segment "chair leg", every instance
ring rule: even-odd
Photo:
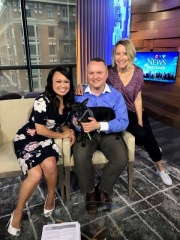
[[[65,167],[65,176],[66,190],[66,197],[68,203],[70,199],[70,167]]]
[[[129,162],[128,165],[128,170],[127,168],[128,172],[128,193],[131,198],[132,194],[132,187],[133,173],[133,162]]]
[[[65,198],[64,193],[64,185],[63,170],[63,164],[59,165],[58,166],[58,173],[59,177],[60,191],[62,200],[64,203]]]

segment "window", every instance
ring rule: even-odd
[[[77,8],[73,7],[73,15],[75,18],[76,9]]]
[[[31,62],[32,64],[36,64],[36,65],[41,63],[41,59],[37,57],[33,57],[35,56],[31,57]]]
[[[38,78],[40,74],[40,73],[39,69],[32,69],[32,74],[33,78]]]
[[[67,35],[68,33],[68,28],[64,28],[64,35]]]
[[[29,17],[33,17],[32,6],[28,4],[26,4],[25,8],[26,6],[26,16]]]
[[[63,9],[63,17],[68,17],[67,9]]]
[[[35,37],[35,31],[34,26],[28,26],[28,33],[29,37]]]
[[[69,46],[68,45],[64,45],[64,53],[68,53],[69,51]]]
[[[55,51],[55,45],[49,45],[49,51],[50,55],[55,55],[56,54]]]
[[[33,79],[33,85],[35,89],[39,89],[39,81],[37,81]]]
[[[37,52],[36,45],[31,45],[30,43],[30,54],[33,55],[37,55]]]
[[[49,37],[55,38],[54,37],[54,27],[48,27],[48,33]]]
[[[57,14],[59,17],[60,13],[60,6],[57,6]]]
[[[47,18],[49,19],[53,19],[53,8],[47,7]]]

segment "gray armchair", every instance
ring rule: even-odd
[[[26,122],[31,111],[34,99],[33,98],[27,99],[22,98],[20,99],[15,99],[0,101],[0,178],[4,178],[17,176],[22,175],[22,172],[14,152],[13,143],[13,139],[18,129]],[[58,170],[59,176],[59,181],[62,201],[64,199],[64,195],[63,174],[63,154],[62,157],[57,163]],[[55,139],[56,143],[62,151],[62,139]]]

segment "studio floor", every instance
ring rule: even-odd
[[[168,170],[173,181],[173,186],[168,186],[164,185],[159,177],[155,172],[154,164],[150,159],[145,151],[140,148],[136,147],[133,181],[133,196],[129,198],[127,190],[127,178],[126,171],[119,177],[114,187],[112,198],[113,202],[117,203],[119,209],[116,209],[116,212],[105,213],[104,216],[108,225],[108,230],[106,234],[106,240],[115,239],[119,240],[123,239],[136,240],[154,240],[158,239],[171,240],[180,240],[180,131],[171,127],[165,125],[150,118],[150,122],[159,145],[162,149],[164,166]],[[54,223],[57,218],[60,218],[59,212],[63,205],[57,184],[56,199],[56,207],[51,218],[45,218],[43,215],[43,206],[47,192],[46,185],[43,179],[33,195],[29,200],[24,210],[24,213],[21,230],[22,229],[21,235],[17,237],[13,237],[6,232],[6,225],[15,206],[17,200],[19,189],[24,176],[12,178],[0,179],[0,240],[10,239],[37,240],[41,239],[42,228],[44,224]],[[70,205],[77,202],[81,203],[85,200],[79,190],[78,183],[76,175],[72,171],[71,176],[71,196]],[[89,236],[93,236],[97,224],[104,225],[103,218],[99,221],[94,217],[88,225],[81,223],[81,226],[84,231],[88,232]],[[70,208],[64,208],[66,221],[72,221],[74,214]],[[95,182],[98,182],[102,173],[101,171],[95,171]],[[123,218],[118,215],[118,210],[123,212]],[[84,212],[83,214],[88,214]]]

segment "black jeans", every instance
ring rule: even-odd
[[[101,151],[109,161],[103,170],[103,174],[101,178],[100,185],[99,185],[102,190],[110,195],[112,193],[114,184],[119,176],[123,172],[127,165],[128,161],[127,149],[124,141],[119,135],[115,134],[109,134],[101,133],[95,135],[92,140],[86,139],[86,146],[84,147],[81,146],[80,136],[78,136],[76,142],[73,146],[73,152],[75,168],[76,173],[79,181],[79,185],[82,192],[86,193],[92,191],[94,184],[94,172],[92,160],[93,153],[97,150]]]
[[[128,111],[129,120],[129,124],[127,128],[127,131],[131,133],[135,137],[135,141],[136,145],[140,146],[144,146],[145,149],[154,162],[160,161],[162,159],[162,155],[157,142],[152,131],[148,118],[145,112],[143,110],[143,114],[142,118],[143,122],[143,127],[138,124],[138,121],[136,113]]]

